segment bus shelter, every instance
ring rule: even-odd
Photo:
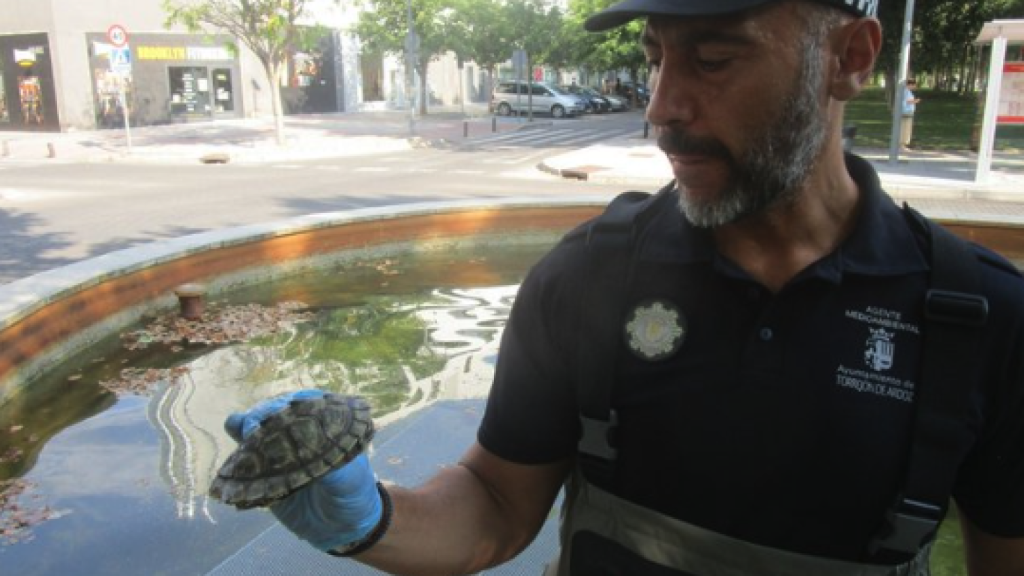
[[[995,138],[997,124],[1024,124],[1024,62],[1006,62],[1007,45],[1024,43],[1024,20],[995,20],[985,24],[974,43],[992,46],[978,160],[975,178],[976,183],[986,183],[990,175]]]

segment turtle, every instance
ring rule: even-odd
[[[327,393],[321,398],[295,399],[282,410],[267,417],[253,433],[243,440],[220,468],[208,491],[211,496],[241,510],[271,505],[331,471],[349,462],[367,448],[375,432],[369,404],[360,397]]]

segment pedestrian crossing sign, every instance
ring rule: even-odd
[[[125,47],[121,48],[112,49],[109,54],[110,62],[110,70],[115,73],[122,74],[129,74],[131,71],[131,56],[129,47]]]

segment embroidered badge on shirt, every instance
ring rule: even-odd
[[[881,328],[877,329],[869,329],[871,335],[867,341],[864,357],[866,364],[876,371],[885,371],[892,367],[895,351],[895,345],[893,341],[894,333]]]
[[[673,304],[663,301],[644,302],[636,306],[629,315],[625,326],[628,346],[633,353],[643,360],[654,361],[665,359],[676,353],[682,345],[686,331],[685,317]]]

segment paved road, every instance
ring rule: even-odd
[[[476,198],[548,195],[612,195],[622,190],[620,185],[584,183],[555,177],[536,169],[541,159],[564,150],[627,134],[642,134],[636,117],[599,117],[545,124],[518,132],[456,140],[440,148],[423,148],[365,156],[259,164],[185,165],[122,162],[49,164],[43,159],[0,164],[0,284],[53,268],[146,242],[227,227],[278,220],[306,214],[409,202]]]
[[[643,139],[644,129],[642,119],[637,115],[622,116],[616,115],[603,115],[588,117],[575,123],[565,121],[554,125],[512,132],[481,136],[467,140],[460,148],[497,151],[540,147],[548,150],[555,148],[581,148],[614,139],[625,138]]]

